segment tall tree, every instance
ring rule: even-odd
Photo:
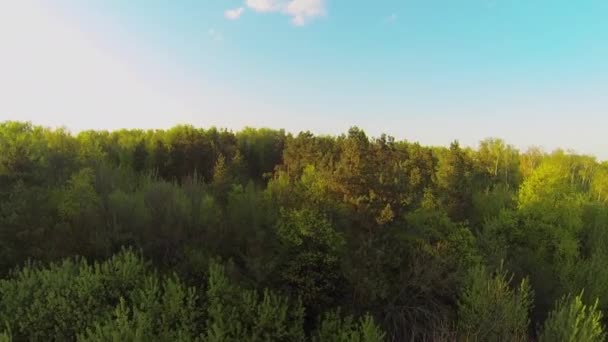
[[[439,194],[442,203],[451,219],[459,222],[464,221],[470,216],[472,205],[472,198],[471,179],[472,163],[470,159],[460,147],[457,141],[452,143],[449,150],[440,162],[437,174],[437,179]]]

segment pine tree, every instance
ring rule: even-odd
[[[458,142],[453,142],[445,158],[440,165],[438,172],[439,195],[446,210],[451,219],[458,222],[462,222],[468,218],[472,207],[472,192],[470,180],[471,170],[471,162],[460,147]]]
[[[591,306],[582,303],[582,294],[575,297],[569,295],[564,297],[557,302],[553,311],[551,311],[543,326],[539,339],[540,342],[600,342],[605,340],[606,336],[604,328],[602,324],[602,313],[598,308],[598,303],[597,299]]]

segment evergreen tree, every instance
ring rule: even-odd
[[[460,147],[458,142],[453,142],[449,150],[440,164],[437,174],[437,180],[439,187],[439,196],[442,200],[442,203],[451,219],[458,222],[465,221],[470,215],[472,206],[471,173],[471,162],[469,158]]]
[[[575,297],[569,296],[565,296],[557,302],[554,310],[550,312],[548,317],[544,324],[539,337],[539,342],[570,341],[586,341],[584,342],[604,341],[606,336],[602,322],[602,312],[597,309],[597,300],[593,305],[589,306],[583,303],[580,295]]]

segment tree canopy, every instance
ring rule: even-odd
[[[184,125],[165,130],[84,131],[77,134],[21,122],[2,122],[0,126],[0,341],[545,341],[604,341],[608,300],[608,165],[588,156],[558,150],[550,153],[535,148],[522,152],[500,139],[486,139],[474,150],[454,142],[448,147],[426,146],[385,136],[370,137],[357,126],[338,136],[318,136],[308,132],[289,134],[282,130],[246,128],[240,132]]]

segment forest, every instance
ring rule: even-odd
[[[183,125],[164,130],[92,130],[73,133],[63,128],[48,128],[25,122],[0,122],[0,341],[442,341],[606,341],[608,300],[608,164],[591,156],[560,150],[548,152],[534,147],[522,152],[500,139],[483,139],[476,148],[464,148],[456,140],[448,147],[425,146],[384,135],[372,138],[356,126],[339,136],[288,133],[283,130],[247,128],[239,131]]]

